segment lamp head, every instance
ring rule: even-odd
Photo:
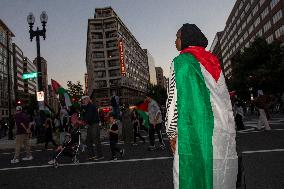
[[[28,16],[27,15],[27,20],[28,24],[33,25],[35,21],[35,17],[34,17],[33,13],[30,12]]]
[[[48,17],[45,11],[43,11],[40,16],[40,19],[42,23],[46,23],[48,19]]]

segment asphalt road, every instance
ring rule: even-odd
[[[10,160],[13,156],[13,149],[0,150],[0,189],[11,189],[44,188],[48,189],[57,188],[70,188],[74,189],[81,188],[112,189],[123,189],[127,188],[132,189],[140,189],[173,188],[172,181],[172,157],[168,149],[163,150],[159,149],[155,151],[147,151],[148,143],[144,144],[140,143],[138,146],[134,146],[121,144],[118,146],[125,148],[126,153],[124,157],[120,158],[116,161],[112,161],[109,146],[108,144],[104,143],[103,148],[104,159],[100,161],[86,161],[87,157],[85,153],[80,154],[80,164],[72,164],[70,157],[63,157],[59,159],[60,165],[57,169],[47,164],[51,157],[52,151],[43,151],[37,147],[33,148],[33,154],[34,160],[30,161],[22,161],[17,164],[10,164]],[[21,153],[22,157],[24,157],[25,153]]]
[[[0,149],[0,189],[28,189],[32,188],[36,189],[41,188],[45,189],[60,188],[64,188],[81,189],[79,188],[111,189],[172,189],[172,157],[168,149],[164,150],[148,151],[147,147],[149,143],[144,144],[140,143],[139,146],[133,146],[121,144],[120,146],[126,148],[126,156],[116,161],[111,161],[109,146],[104,142],[103,149],[105,159],[98,162],[90,162],[86,161],[86,156],[83,152],[80,157],[80,164],[76,165],[71,162],[70,158],[66,157],[60,159],[61,166],[56,169],[46,163],[51,158],[51,151],[41,151],[42,146],[33,148],[33,152],[34,160],[27,162],[21,162],[17,164],[10,164],[10,160],[13,156],[13,149]],[[244,167],[244,183],[247,189],[284,189],[284,116],[274,116],[270,123],[273,131],[254,131],[257,121],[256,117],[245,122],[246,130],[237,132],[237,145],[239,153],[242,157],[242,163]]]

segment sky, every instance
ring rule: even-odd
[[[84,85],[84,73],[86,73],[86,65],[85,60],[87,33],[87,27],[88,19],[94,17],[95,8],[99,8],[111,6],[138,41],[143,49],[148,49],[154,58],[155,62],[155,66],[159,66],[163,68],[165,76],[168,76],[170,66],[172,59],[178,55],[175,45],[176,31],[185,23],[192,23],[198,26],[208,39],[209,43],[207,50],[209,49],[215,36],[216,32],[223,30],[228,17],[234,5],[235,0],[0,0],[0,18],[16,36],[12,39],[22,50],[25,56],[32,60],[36,57],[36,43],[34,38],[33,42],[30,42],[28,30],[27,16],[31,11],[35,17],[34,31],[38,26],[41,30],[40,13],[45,10],[48,16],[46,40],[41,39],[41,56],[47,60],[49,83],[51,78],[59,82],[62,86],[66,86],[68,80],[74,82],[79,81]]]

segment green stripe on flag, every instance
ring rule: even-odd
[[[200,63],[191,55],[185,52],[174,59],[175,77],[176,81],[177,95],[178,125],[178,141],[179,163],[179,189],[213,189],[213,154],[212,139],[214,124],[214,119],[210,99],[210,93],[205,83],[201,70]]]
[[[137,109],[137,113],[138,113],[141,118],[142,116],[142,118],[144,122],[144,126],[147,128],[149,128],[149,118],[148,114],[144,111],[140,110]]]

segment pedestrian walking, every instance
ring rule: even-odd
[[[134,108],[131,114],[131,118],[133,129],[134,135],[133,142],[133,146],[137,146],[138,145],[136,139],[137,141],[137,137],[139,137],[141,141],[142,139],[144,145],[145,143],[145,138],[142,137],[139,132],[140,130],[140,123],[138,114],[136,109]]]
[[[155,131],[157,134],[159,139],[160,145],[159,147],[161,148],[165,148],[165,144],[163,138],[161,130],[162,128],[162,116],[160,108],[157,102],[149,96],[147,96],[146,101],[147,103],[148,101],[148,112],[150,125],[149,126],[149,131],[150,145],[148,149],[151,150],[152,150],[156,149],[155,142]]]
[[[118,123],[117,125],[116,120],[113,114],[112,113],[109,115],[110,127],[108,130],[109,136],[110,147],[112,155],[112,160],[117,160],[117,153],[119,153],[122,158],[124,155],[125,150],[120,148],[117,146],[118,140]]]
[[[133,138],[133,128],[131,122],[131,112],[129,108],[129,106],[127,103],[122,111],[121,120],[122,120],[121,122],[122,130],[121,128],[122,132],[122,138],[124,142],[124,143],[129,144],[132,142]]]
[[[244,112],[242,106],[242,105],[238,100],[234,105],[233,109],[234,113],[235,121],[237,128],[237,130],[243,130],[245,129],[244,126],[243,120],[244,116]]]
[[[99,118],[98,111],[96,105],[92,103],[89,96],[83,96],[81,99],[81,103],[83,110],[83,119],[87,125],[87,133],[86,142],[88,155],[88,159],[91,160],[100,160],[104,158],[102,152],[100,137],[100,133]],[[93,144],[95,144],[96,150],[96,156],[93,146]]]
[[[181,52],[172,62],[170,70],[168,89],[166,129],[174,156],[173,167],[173,181],[175,189],[186,189],[190,188],[201,189],[232,189],[236,188],[238,165],[237,167],[238,160],[235,141],[236,133],[231,102],[219,61],[216,56],[205,50],[208,43],[207,39],[198,27],[194,24],[186,23],[177,31],[176,38],[176,49]]]
[[[57,147],[57,145],[54,140],[53,137],[53,127],[52,120],[49,118],[47,118],[45,124],[44,123],[45,131],[45,148],[47,151],[47,148],[50,141],[54,146],[55,147]]]
[[[32,160],[33,158],[33,157],[30,150],[29,139],[30,139],[31,131],[29,125],[29,118],[26,113],[22,111],[22,107],[21,106],[17,106],[16,108],[16,112],[15,119],[17,130],[16,130],[15,149],[15,153],[14,157],[11,161],[11,163],[17,163],[19,162],[21,146],[25,145],[24,146],[26,151],[26,157],[25,157],[21,159],[25,161]]]
[[[43,125],[42,122],[39,112],[36,112],[34,119],[35,121],[35,136],[38,137],[39,137],[41,133],[40,133],[42,125]]]
[[[116,119],[120,119],[120,108],[119,97],[114,93],[116,92],[113,92],[113,96],[111,98],[111,104],[113,112],[114,115]]]
[[[269,98],[265,95],[264,95],[262,90],[258,90],[258,96],[255,100],[255,102],[254,102],[259,111],[259,118],[257,126],[257,130],[261,130],[262,126],[264,126],[266,131],[267,131],[271,130],[271,126],[270,128],[267,118],[267,115],[265,110],[269,109],[268,108],[269,102]]]

